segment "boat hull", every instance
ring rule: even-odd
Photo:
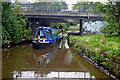
[[[38,49],[44,49],[54,47],[58,45],[61,40],[61,38],[56,41],[52,43],[37,43],[39,42],[36,43],[32,42],[32,44],[33,48]]]

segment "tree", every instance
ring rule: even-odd
[[[119,30],[120,28],[120,2],[115,2],[113,5],[112,2],[107,2],[106,4],[100,3],[102,4],[98,4],[97,8],[96,6],[97,10],[98,11],[104,13],[105,17],[104,15],[105,22],[108,22],[106,23],[108,24],[105,23],[105,24],[101,30],[101,32],[105,33],[105,36],[108,36],[106,37],[111,36],[118,36],[118,32],[120,32]]]
[[[94,8],[93,2],[77,2],[72,8],[73,10],[77,10],[81,12],[82,11],[92,11]]]
[[[27,18],[21,14],[19,12],[20,6],[17,4],[16,6],[11,4],[10,2],[3,2],[2,5],[2,27],[3,25],[2,32],[2,42],[3,46],[7,41],[9,44],[9,41],[15,42],[16,43],[21,41],[23,37],[24,38],[29,39],[32,37],[32,31],[30,26],[27,30],[26,28],[26,24]]]

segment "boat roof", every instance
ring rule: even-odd
[[[50,27],[50,29],[54,30],[58,30],[58,29],[54,27]]]

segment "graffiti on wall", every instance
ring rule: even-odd
[[[83,34],[100,34],[101,32],[100,31],[101,27],[105,24],[104,23],[103,21],[83,21],[83,29],[82,30]]]

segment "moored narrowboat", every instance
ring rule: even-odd
[[[58,29],[53,27],[43,27],[41,26],[35,29],[35,33],[33,39],[32,40],[33,48],[42,48],[40,49],[52,47],[58,42],[59,42],[62,37],[62,33],[60,33]]]

